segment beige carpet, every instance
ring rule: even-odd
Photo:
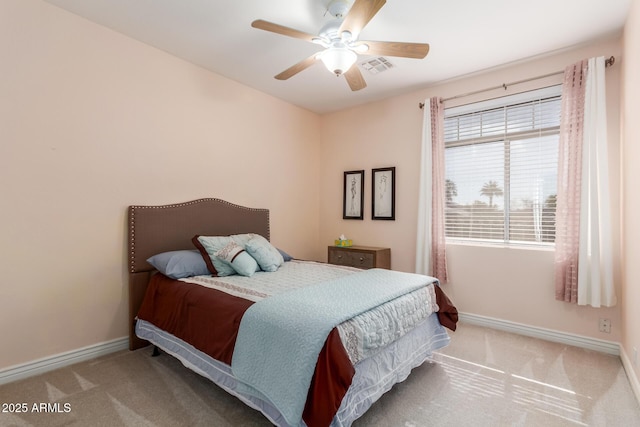
[[[595,352],[479,327],[463,324],[452,336],[452,344],[434,356],[434,361],[415,369],[410,377],[381,398],[354,426],[624,426],[640,426],[640,408],[632,392],[619,358]],[[0,413],[0,426],[269,426],[266,419],[208,381],[186,369],[175,359],[165,354],[157,358],[150,358],[151,349],[147,348],[133,352],[124,351],[0,387],[0,404],[26,404],[28,413]],[[56,412],[33,412],[35,403],[37,408]]]

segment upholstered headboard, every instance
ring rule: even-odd
[[[129,324],[130,328],[129,339],[131,350],[147,345],[148,343],[136,337],[134,331],[135,317],[143,300],[153,267],[145,261],[150,257],[162,252],[185,249],[195,249],[191,239],[196,235],[225,235],[249,233],[257,233],[270,240],[269,213],[268,209],[257,209],[240,206],[219,199],[207,198],[176,204],[156,206],[129,206],[128,211],[128,239],[129,252],[128,256],[129,274]]]

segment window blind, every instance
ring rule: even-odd
[[[561,86],[554,87],[445,110],[444,134],[445,138],[445,176],[446,182],[445,233],[448,238],[467,239],[496,242],[549,244],[555,241],[555,215],[557,184],[557,162],[561,103],[560,98]]]

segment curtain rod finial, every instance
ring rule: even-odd
[[[425,104],[426,103],[420,102],[419,104],[419,108],[422,109],[424,108]]]
[[[614,56],[610,56],[609,58],[605,60],[605,65],[606,67],[613,66],[615,62],[615,58]]]

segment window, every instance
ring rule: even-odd
[[[551,244],[555,241],[555,211],[556,205],[558,149],[561,102],[561,86],[552,87],[468,105],[446,109],[444,126],[445,140],[445,174],[446,184],[445,233],[448,239],[460,239],[489,242]]]

